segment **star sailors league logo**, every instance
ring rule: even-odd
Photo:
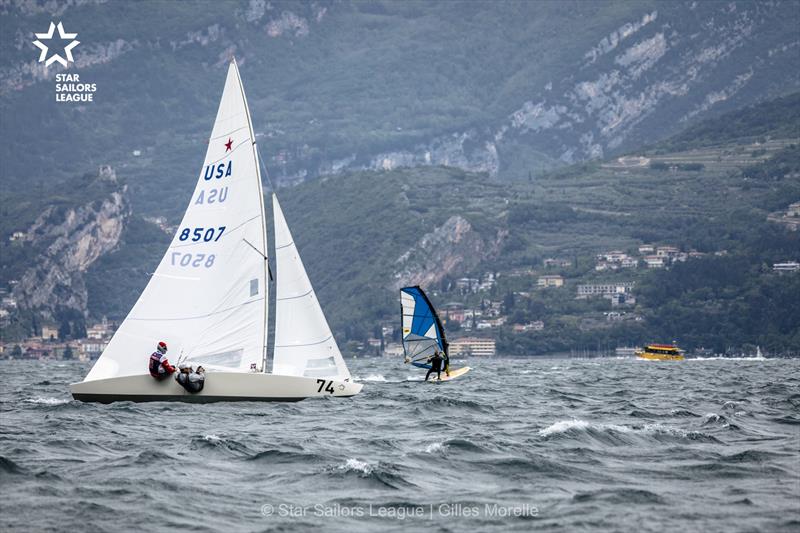
[[[44,33],[36,33],[37,40],[32,43],[41,50],[38,62],[45,62],[45,67],[49,67],[53,63],[57,61],[63,66],[67,67],[69,62],[74,62],[72,51],[80,42],[75,39],[78,33],[65,33],[62,22],[56,24],[51,21],[48,32]],[[71,42],[64,47],[63,52],[66,58],[62,57],[59,53],[54,53],[48,58],[49,46],[41,41],[49,41],[54,39],[54,32],[57,27],[58,30],[58,39],[63,40],[71,40]]]

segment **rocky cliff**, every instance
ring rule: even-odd
[[[456,273],[468,272],[479,265],[483,260],[497,255],[508,230],[499,230],[493,239],[485,239],[473,229],[472,225],[463,217],[457,215],[451,217],[443,224],[421,238],[419,242],[397,259],[392,289],[397,290],[404,286],[414,285],[431,286],[439,283],[446,276]]]
[[[516,161],[525,161],[531,169],[538,166],[527,153],[533,148],[562,163],[601,158],[655,140],[680,129],[696,117],[725,107],[726,102],[746,101],[755,94],[773,91],[780,85],[791,90],[800,87],[800,76],[793,74],[776,84],[766,73],[782,65],[791,65],[796,74],[800,63],[798,34],[785,36],[772,32],[777,19],[791,3],[709,3],[687,2],[683,4],[674,3],[669,10],[654,9],[626,22],[603,37],[585,52],[569,74],[530,89],[530,97],[505,118],[486,128],[455,132],[409,149],[378,154],[365,166],[374,169],[388,169],[405,166],[444,165],[509,177],[525,177]],[[794,3],[794,14],[800,13]]]
[[[36,311],[46,318],[51,318],[57,309],[72,309],[86,315],[88,295],[84,276],[87,270],[94,262],[117,246],[130,211],[127,196],[127,187],[123,186],[104,197],[85,204],[69,208],[48,207],[36,220],[26,232],[26,244],[41,251],[14,288],[14,295],[22,307]]]

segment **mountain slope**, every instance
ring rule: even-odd
[[[404,166],[446,165],[508,178],[523,178],[552,166],[615,153],[663,138],[702,117],[796,89],[799,82],[798,2],[501,2],[306,2],[253,0],[236,4],[201,1],[161,3],[156,11],[147,4],[85,1],[59,5],[11,2],[0,6],[2,57],[0,61],[0,134],[1,184],[24,186],[31,176],[69,177],[88,166],[107,162],[129,177],[134,210],[146,216],[155,203],[175,217],[183,207],[182,192],[193,180],[219,97],[226,62],[233,54],[239,59],[262,149],[276,181],[285,182],[361,168],[383,169]],[[99,86],[93,103],[77,105],[54,102],[54,76],[62,67],[42,68],[31,40],[56,17],[80,36],[72,71]]]
[[[799,131],[796,115],[797,100],[795,96],[728,114],[644,152],[599,164],[574,166],[524,183],[499,184],[456,169],[413,169],[345,175],[279,191],[296,240],[334,329],[352,339],[374,334],[370,327],[395,316],[397,286],[421,281],[438,295],[440,303],[462,298],[447,287],[456,278],[494,272],[504,273],[490,297],[496,299],[515,291],[532,291],[545,257],[568,257],[574,265],[561,271],[568,279],[568,288],[557,296],[541,293],[509,310],[521,320],[548,320],[546,332],[524,336],[500,332],[502,349],[516,353],[595,348],[599,345],[641,343],[653,338],[681,338],[688,349],[703,346],[720,350],[750,342],[777,351],[800,349],[792,321],[800,318],[784,299],[768,296],[793,292],[796,279],[771,275],[771,264],[797,258],[800,236],[766,220],[770,213],[800,199],[800,136],[771,138]],[[577,283],[633,280],[640,286],[637,312],[646,321],[586,330],[583,323],[599,312],[595,305],[571,303]],[[595,254],[613,249],[634,250],[644,242],[670,244],[709,255],[665,272],[594,273]],[[700,149],[669,151],[671,144],[702,145],[710,128],[728,142]],[[747,117],[762,117],[768,124],[751,119],[751,130],[740,128]],[[508,272],[533,269],[533,276],[511,277]],[[440,252],[425,244],[432,241],[440,242]],[[716,280],[717,272],[731,273]],[[417,253],[416,261],[404,260]]]

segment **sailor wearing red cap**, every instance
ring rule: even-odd
[[[175,372],[175,368],[169,362],[166,356],[167,346],[165,342],[162,341],[158,343],[156,351],[151,354],[149,361],[149,367],[150,375],[155,378],[160,380],[170,375]]]

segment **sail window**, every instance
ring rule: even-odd
[[[249,283],[249,288],[251,298],[253,296],[254,296],[258,295],[259,291],[259,287],[258,280],[257,278],[255,279],[251,279]]]
[[[242,349],[238,349],[229,351],[204,355],[192,356],[190,360],[194,363],[223,367],[235,368],[240,366],[244,354]]]
[[[306,377],[312,377],[333,376],[338,374],[335,360],[333,356],[323,358],[311,359],[306,360],[306,367],[303,374]]]

